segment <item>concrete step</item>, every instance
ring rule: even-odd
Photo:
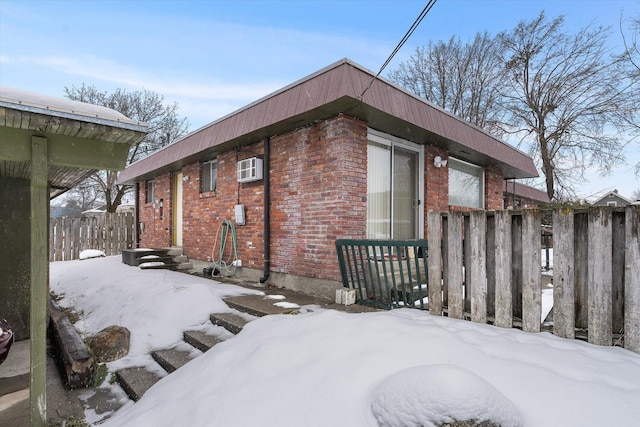
[[[163,369],[169,373],[171,373],[183,366],[187,363],[192,360],[191,354],[189,351],[174,349],[176,348],[169,348],[171,349],[157,350],[152,352],[151,354],[153,358]]]
[[[191,262],[181,262],[177,264],[176,269],[179,270],[192,270],[193,268],[193,263]]]
[[[230,332],[237,335],[248,322],[249,321],[239,315],[231,313],[215,313],[210,315],[211,322],[215,325],[222,326]]]
[[[258,317],[276,314],[289,314],[300,309],[300,307],[296,304],[292,304],[286,307],[278,306],[274,304],[287,301],[269,298],[269,296],[259,295],[243,295],[241,296],[224,298],[225,303],[231,308]]]
[[[116,377],[120,385],[129,397],[134,401],[138,401],[148,389],[161,379],[155,372],[151,372],[142,367],[131,367],[122,369],[116,372]]]
[[[224,339],[220,337],[213,335],[207,334],[201,331],[185,331],[183,334],[183,338],[185,342],[203,352],[207,351],[220,342],[224,341]]]
[[[171,247],[161,248],[164,250],[166,250],[167,255],[172,256],[179,256],[183,255],[183,249],[182,247],[175,246]]]
[[[174,263],[166,263],[159,261],[158,262],[154,261],[148,261],[150,262],[140,264],[139,267],[140,268],[144,270],[149,269],[166,269],[175,270],[178,264]]]
[[[180,256],[175,256],[172,258],[174,262],[179,263],[184,263],[189,261],[188,257],[184,255],[178,255]]]

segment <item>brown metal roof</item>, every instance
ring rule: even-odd
[[[365,120],[371,128],[400,137],[419,144],[435,144],[447,148],[454,157],[482,165],[496,165],[502,169],[504,178],[526,178],[538,176],[534,163],[530,157],[513,147],[498,140],[482,130],[381,78],[374,79],[374,74],[347,59],[343,59],[315,73],[191,133],[181,140],[129,166],[120,174],[119,182],[129,184],[169,171],[178,170],[185,165],[231,148],[257,142],[263,138],[285,133],[295,129],[342,113]]]
[[[505,181],[505,193],[512,194],[531,200],[533,200],[544,203],[549,203],[550,200],[546,192],[536,188],[519,183]]]

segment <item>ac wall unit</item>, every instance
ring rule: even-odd
[[[263,179],[263,160],[256,157],[252,157],[238,162],[237,165],[237,181],[241,183],[257,181]]]

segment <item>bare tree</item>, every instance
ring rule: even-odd
[[[388,77],[401,86],[436,105],[498,136],[502,133],[498,125],[502,120],[504,112],[500,107],[498,101],[499,92],[498,87],[501,83],[504,72],[499,54],[497,40],[485,32],[477,34],[471,43],[464,43],[453,37],[447,41],[429,42],[426,47],[418,47],[409,60],[400,64],[398,69],[390,72]]]
[[[631,79],[640,83],[640,15],[628,19],[627,21],[629,34],[625,34],[625,22],[621,14],[620,25],[620,32],[625,48],[625,57],[630,62],[631,66],[629,71]],[[637,115],[632,115],[630,120],[623,116],[623,119],[628,123],[630,140],[636,140],[640,139],[640,117]],[[630,98],[635,99],[636,104],[640,103],[640,84],[636,84],[635,92]],[[640,177],[640,159],[635,165],[635,170],[636,176]]]
[[[584,180],[584,171],[593,165],[605,174],[615,164],[624,163],[622,154],[624,121],[629,120],[637,111],[637,101],[629,98],[636,83],[631,78],[623,55],[613,55],[606,49],[610,32],[608,28],[588,26],[571,36],[563,32],[563,16],[549,21],[543,13],[530,22],[522,21],[514,30],[500,34],[502,57],[509,75],[503,87],[503,103],[508,110],[511,132],[522,135],[522,142],[526,144],[544,174],[548,196],[553,200],[563,194],[573,194],[572,184]]]
[[[65,87],[64,91],[67,98],[79,101],[108,107],[117,111],[134,120],[146,123],[148,127],[148,133],[145,139],[131,148],[128,155],[127,164],[134,162],[171,143],[187,134],[189,124],[186,118],[180,118],[177,113],[178,107],[177,103],[166,105],[164,101],[164,97],[152,91],[147,90],[128,92],[122,89],[117,89],[112,93],[100,91],[94,86],[88,86],[83,83],[81,87]],[[89,178],[90,186],[104,204],[108,212],[115,212],[128,190],[127,186],[117,185],[117,171],[100,171]]]

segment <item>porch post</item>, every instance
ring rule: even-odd
[[[30,396],[30,423],[32,427],[46,426],[46,329],[47,307],[48,231],[48,187],[47,183],[48,163],[48,143],[46,138],[33,136],[32,141],[31,166],[30,209],[31,225],[30,252]]]

